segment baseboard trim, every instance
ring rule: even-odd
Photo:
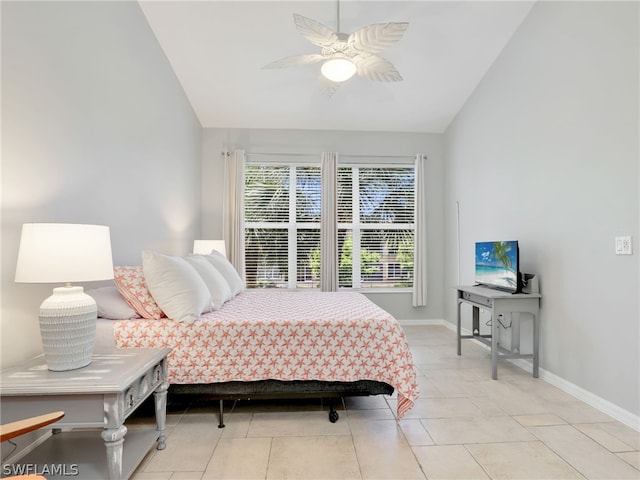
[[[539,368],[539,378],[571,395],[637,431],[640,432],[640,417],[582,388],[570,382],[565,379],[542,368]],[[532,374],[533,370],[532,362],[524,359],[509,359],[513,364]]]
[[[570,382],[565,379],[542,368],[539,368],[539,378],[606,414],[635,430],[640,432],[640,417]],[[453,324],[443,319],[430,319],[428,320],[399,320],[399,323],[404,326],[431,325],[436,325],[443,326],[456,333],[456,326]],[[513,364],[531,374],[533,371],[533,366],[531,361],[524,359],[507,359]],[[488,350],[488,346],[480,342],[475,342],[479,345]],[[466,335],[472,334],[464,327],[462,333]]]

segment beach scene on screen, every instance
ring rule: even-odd
[[[517,283],[517,241],[503,241],[501,242],[480,242],[476,243],[475,261],[475,281],[480,284],[491,285],[512,289],[516,287]]]

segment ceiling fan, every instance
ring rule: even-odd
[[[334,93],[340,84],[356,74],[374,81],[389,82],[403,81],[403,79],[392,63],[377,54],[398,42],[409,26],[408,22],[393,22],[370,24],[350,34],[340,33],[340,5],[338,0],[337,13],[337,32],[321,23],[298,14],[293,15],[296,28],[301,35],[315,45],[321,47],[321,53],[297,55],[283,58],[265,65],[262,69],[273,69],[312,64],[322,62],[321,71],[326,92],[330,96]]]

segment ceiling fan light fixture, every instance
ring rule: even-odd
[[[350,60],[343,57],[334,57],[324,62],[321,67],[321,71],[322,75],[331,81],[336,82],[342,82],[351,78],[356,72],[356,65]]]

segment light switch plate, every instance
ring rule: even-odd
[[[615,239],[615,251],[616,255],[632,255],[632,236],[616,236]]]

